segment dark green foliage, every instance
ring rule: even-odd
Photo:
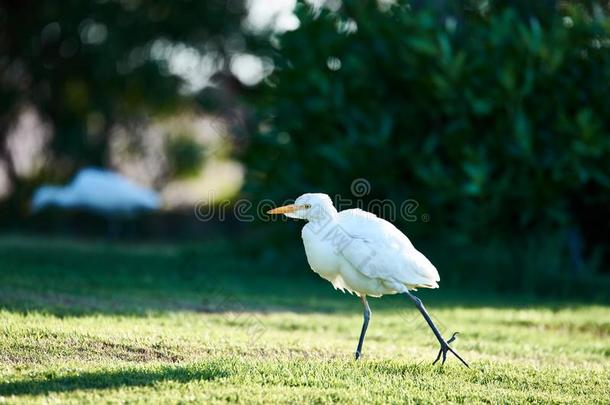
[[[179,91],[185,82],[170,71],[164,58],[153,56],[153,45],[168,50],[170,45],[196,50],[202,55],[214,56],[221,66],[231,53],[245,50],[248,40],[240,28],[247,9],[242,0],[222,1],[163,0],[147,1],[132,0],[56,1],[9,0],[0,3],[0,164],[6,165],[14,191],[11,199],[23,209],[24,182],[33,180],[19,178],[5,144],[6,136],[24,106],[35,108],[54,131],[47,157],[53,158],[49,177],[64,181],[77,169],[86,165],[104,165],[108,163],[108,141],[114,124],[146,120],[151,114],[168,113],[194,103],[193,99]]]
[[[174,176],[182,178],[192,176],[198,173],[204,160],[204,148],[190,136],[185,134],[179,134],[179,135],[169,140],[166,148],[168,160],[171,162],[171,171]]]
[[[373,192],[363,198],[390,198],[398,202],[414,197],[433,220],[429,223],[409,225],[421,229],[458,229],[462,235],[483,237],[509,235],[517,239],[533,229],[582,227],[586,235],[592,213],[598,226],[608,231],[610,200],[610,104],[607,100],[610,80],[610,21],[599,8],[592,13],[579,6],[558,8],[543,21],[505,6],[483,9],[472,8],[455,17],[425,11],[415,12],[401,4],[384,9],[373,2],[346,1],[336,13],[325,9],[314,13],[302,4],[299,8],[300,29],[281,36],[275,59],[276,69],[267,82],[260,105],[266,117],[272,117],[262,132],[254,135],[247,157],[250,190],[256,195],[286,198],[314,189],[350,197],[350,183],[358,177],[369,179]]]

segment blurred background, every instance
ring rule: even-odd
[[[108,240],[128,246],[142,241],[184,244],[189,263],[199,245],[222,240],[231,246],[218,255],[235,255],[252,263],[251,272],[263,268],[287,274],[308,272],[297,221],[270,222],[257,208],[261,201],[284,202],[305,192],[323,192],[349,202],[344,208],[361,206],[393,221],[439,268],[444,288],[484,288],[490,291],[610,300],[610,16],[607,2],[543,0],[394,1],[192,0],[121,0],[63,1],[3,0],[0,4],[0,230],[6,237]],[[158,195],[156,208],[121,216],[59,203],[32,210],[32,200],[42,185],[66,186],[86,168],[107,169]],[[409,216],[384,212],[384,201],[399,205],[410,200]],[[215,262],[207,257],[205,266],[213,268]]]

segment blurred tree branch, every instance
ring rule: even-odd
[[[185,79],[170,69],[169,64],[173,58],[182,58],[182,64],[192,64],[207,56],[219,59],[219,66],[226,66],[233,52],[245,52],[254,41],[242,30],[242,21],[247,11],[244,0],[211,0],[207,1],[185,0],[124,1],[112,0],[95,2],[76,0],[53,2],[26,0],[2,0],[0,4],[0,156],[7,164],[11,181],[19,188],[19,180],[5,141],[22,108],[32,107],[54,129],[48,152],[62,163],[62,167],[49,168],[66,177],[82,165],[102,165],[107,163],[109,133],[115,123],[128,121],[134,117],[153,114],[167,114],[198,103],[194,95],[184,91]]]

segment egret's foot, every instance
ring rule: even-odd
[[[445,365],[444,364],[446,360],[447,352],[452,352],[468,369],[469,367],[468,363],[465,360],[461,358],[459,354],[452,349],[449,344],[456,340],[458,332],[455,332],[448,341],[440,340],[440,348],[437,357],[433,363],[433,365],[437,363],[442,356],[442,360],[441,365]]]
[[[355,360],[359,360],[361,356],[361,353],[358,351],[356,351],[355,354]]]

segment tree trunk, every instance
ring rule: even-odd
[[[9,120],[2,119],[0,122],[0,159],[4,164],[9,182],[10,192],[3,204],[3,209],[0,213],[0,222],[12,221],[23,216],[22,203],[23,197],[23,188],[19,177],[15,169],[13,157],[8,147],[8,136],[10,132],[11,125]]]

